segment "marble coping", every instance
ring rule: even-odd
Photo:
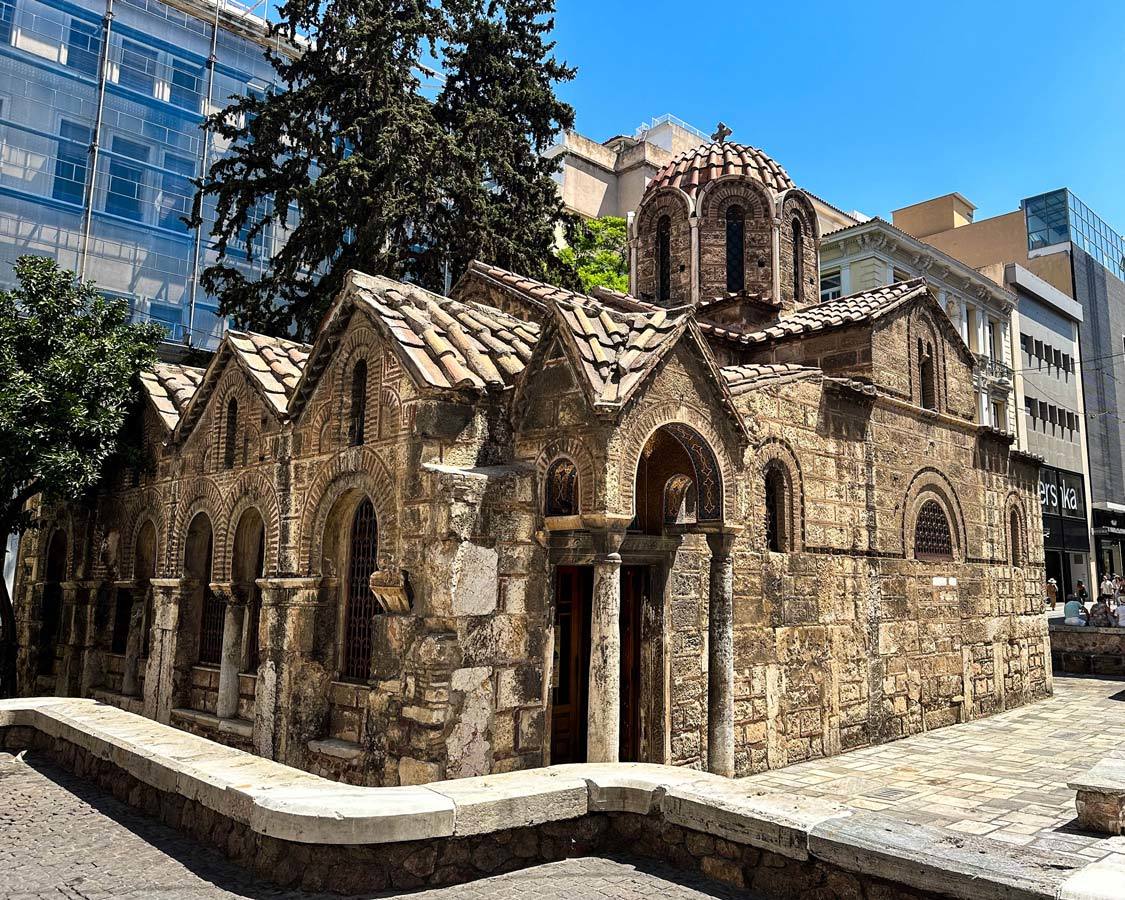
[[[0,728],[28,728],[83,748],[157,790],[178,793],[267,836],[299,843],[345,845],[388,843],[467,836],[608,812],[659,815],[669,823],[799,860],[813,859],[856,873],[922,889],[975,898],[1101,900],[1121,893],[1101,893],[1100,884],[1119,892],[1125,863],[1125,848],[1094,864],[1073,856],[1032,850],[858,810],[830,801],[783,793],[761,793],[745,783],[689,769],[650,764],[577,764],[404,787],[363,787],[344,785],[226,746],[91,699],[41,697],[0,701]]]

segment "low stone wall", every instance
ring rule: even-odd
[[[1062,673],[1118,676],[1125,676],[1125,628],[1107,628],[1056,624],[1052,622],[1049,627],[1053,672]]]
[[[691,770],[642,764],[578,765],[443,782],[420,787],[364,788],[337,784],[89,700],[39,698],[0,702],[0,741],[9,752],[32,748],[80,776],[96,781],[123,801],[214,847],[278,885],[342,892],[401,890],[459,882],[568,856],[615,852],[654,857],[771,898],[875,900],[951,897],[1035,900],[1102,896],[1068,889],[1074,879],[1113,884],[1120,871],[1105,872],[1105,861],[1083,867],[1081,858],[1041,852],[910,823],[824,801],[779,794],[753,794],[740,783]]]
[[[1098,762],[1095,766],[1068,783],[1068,787],[1076,791],[1076,805],[1079,821],[1082,827],[1097,833],[1116,835],[1125,834],[1125,751],[1115,751],[1111,756]],[[1125,878],[1122,882],[1125,892]]]

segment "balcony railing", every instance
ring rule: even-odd
[[[974,354],[976,361],[976,368],[977,372],[993,380],[1011,382],[1014,374],[1011,367],[987,354]]]

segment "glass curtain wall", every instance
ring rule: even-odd
[[[204,115],[225,105],[231,96],[266,91],[272,74],[259,43],[222,26],[234,13],[223,7],[215,36],[216,8],[200,3],[194,15],[155,0],[0,0],[0,287],[13,283],[12,264],[21,253],[45,254],[94,281],[104,293],[127,297],[137,317],[164,324],[170,340],[213,348],[224,329],[214,300],[198,287],[198,272],[216,257],[208,235],[214,207],[203,209],[205,225],[201,241],[182,219],[190,213],[194,190],[191,183],[222,150],[201,128]],[[242,262],[253,278],[276,249],[280,235],[266,234],[257,239],[252,262]],[[107,31],[107,2],[113,14]],[[105,56],[105,79],[99,78]]]

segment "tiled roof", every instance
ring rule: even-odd
[[[657,310],[653,312],[623,313],[593,302],[579,303],[556,301],[560,320],[567,327],[577,349],[581,365],[591,387],[596,405],[616,405],[624,403],[660,358],[668,347],[682,332],[688,321],[688,310]]]
[[[505,387],[524,369],[539,335],[539,326],[485,305],[457,301],[431,293],[421,288],[380,277],[351,272],[347,279],[358,300],[375,319],[383,325],[401,348],[408,364],[426,384],[442,389]]]
[[[721,372],[733,395],[738,395],[761,387],[821,376],[822,372],[819,368],[800,365],[799,364],[748,364],[722,367]]]
[[[536,302],[539,306],[546,308],[550,301],[559,301],[583,302],[589,299],[584,295],[548,284],[474,259],[469,266],[469,271],[496,282],[503,287],[516,291],[523,296]]]
[[[276,411],[285,414],[311,349],[308,345],[248,332],[228,331],[226,339]]]
[[[795,186],[783,168],[759,149],[740,144],[723,142],[703,145],[684,152],[675,158],[656,175],[646,190],[654,190],[666,186],[674,186],[693,196],[708,182],[723,176],[733,174],[749,176],[778,193]]]
[[[821,332],[864,322],[886,312],[904,302],[925,294],[928,290],[924,279],[913,279],[811,306],[781,318],[772,325],[754,332],[744,332],[713,326],[712,333],[745,344],[756,344]]]
[[[165,426],[171,431],[175,429],[183,412],[203,380],[204,370],[188,366],[166,363],[157,363],[152,371],[147,371],[140,374],[141,383]]]

